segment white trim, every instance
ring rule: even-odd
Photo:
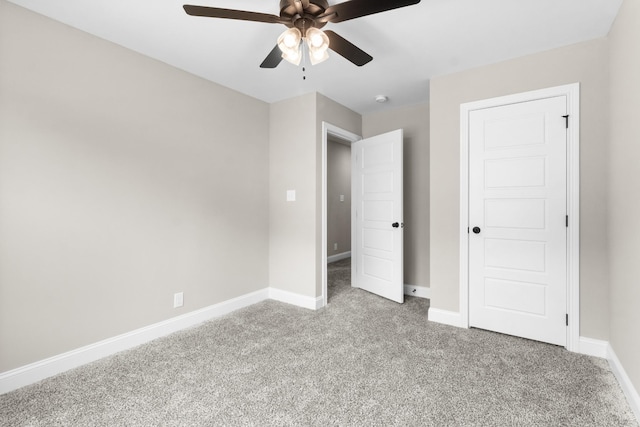
[[[322,297],[310,297],[287,291],[274,288],[268,288],[268,295],[270,299],[286,303],[308,309],[316,310],[322,307]]]
[[[631,381],[614,351],[612,347],[608,344],[607,349],[607,358],[613,373],[617,379],[628,402],[638,422],[640,423],[640,396]]]
[[[469,321],[468,270],[469,262],[468,243],[469,236],[468,232],[469,222],[469,145],[469,121],[468,119],[470,111],[466,105],[469,104],[462,104],[460,108],[460,214],[459,257],[460,261],[459,266],[459,305],[461,326],[469,329]]]
[[[5,372],[0,373],[0,395],[5,393],[114,354],[140,345],[175,332],[252,305],[265,300],[270,299],[314,310],[322,308],[322,297],[313,298],[273,288],[266,288],[178,316],[110,338]]]
[[[8,392],[91,362],[134,347],[192,326],[268,299],[270,291],[266,288],[172,318],[110,338],[24,366],[0,374],[0,394]]]
[[[428,320],[437,323],[458,327],[464,328],[469,326],[464,326],[462,322],[462,317],[460,313],[456,312],[429,307],[428,312]]]
[[[580,344],[580,303],[579,299],[580,289],[580,237],[580,149],[580,87],[578,82],[574,84],[565,86],[567,93],[567,114],[569,114],[567,165],[567,213],[569,217],[569,223],[567,239],[567,312],[569,316],[569,324],[567,334],[567,350],[576,351]]]
[[[322,150],[321,185],[322,189],[321,202],[321,260],[321,272],[322,292],[320,297],[321,301],[319,308],[326,306],[328,301],[327,280],[327,211],[327,154],[328,134],[332,135],[351,143],[362,139],[362,137],[324,121],[322,123]],[[354,244],[352,236],[352,250]]]
[[[407,295],[422,298],[431,299],[431,290],[429,287],[404,284],[404,294]]]
[[[348,251],[333,255],[327,257],[327,262],[328,264],[352,257],[351,256],[351,251]]]
[[[608,352],[608,345],[609,345],[607,341],[599,340],[581,336],[579,339],[579,346],[575,351],[581,354],[602,358],[607,358]]]
[[[569,223],[567,241],[567,312],[569,316],[569,325],[567,329],[567,341],[566,348],[571,351],[579,351],[580,345],[579,328],[580,324],[579,283],[579,196],[580,192],[579,171],[579,101],[580,87],[578,83],[549,88],[462,104],[460,108],[460,232],[459,297],[461,326],[469,328],[468,312],[469,308],[468,281],[468,199],[469,195],[468,180],[469,155],[468,144],[469,137],[468,118],[471,111],[503,105],[559,96],[567,96],[567,112],[569,116],[567,164],[567,212],[569,216]]]

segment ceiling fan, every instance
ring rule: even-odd
[[[351,0],[330,6],[326,0],[280,0],[280,16],[269,14],[238,10],[192,5],[183,5],[186,14],[193,16],[220,18],[279,24],[283,24],[289,28],[278,38],[278,43],[259,66],[263,68],[276,68],[283,59],[299,65],[304,44],[301,40],[306,40],[312,65],[328,58],[327,49],[332,50],[358,66],[362,66],[374,58],[331,30],[319,30],[329,22],[336,23],[419,3],[421,0]]]

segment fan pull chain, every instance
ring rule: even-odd
[[[303,60],[302,64],[303,80],[306,80],[306,65],[307,67],[306,61],[309,54],[308,50],[307,52],[307,47],[305,43],[303,41],[302,50],[303,57],[302,62]]]
[[[302,76],[303,81],[306,80],[306,64],[307,52],[305,52],[306,48],[305,40],[306,34],[306,30],[305,25],[306,21],[303,21],[303,34],[304,36],[301,40],[302,49],[301,47],[302,61],[302,66],[303,78]]]
[[[306,58],[305,45],[303,41],[301,41],[302,47],[301,46],[302,62],[302,69],[303,75],[302,79],[305,80],[306,80]]]

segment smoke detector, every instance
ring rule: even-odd
[[[378,95],[375,97],[375,101],[378,103],[384,103],[388,100],[387,96],[382,95]]]

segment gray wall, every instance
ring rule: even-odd
[[[327,256],[345,253],[351,251],[351,150],[350,143],[344,143],[337,139],[329,138],[327,145]],[[337,244],[337,249],[334,249],[334,244]],[[342,195],[344,200],[339,200]]]
[[[316,180],[316,199],[315,214],[316,236],[315,240],[316,246],[316,296],[322,295],[322,283],[321,274],[323,266],[321,264],[322,257],[320,256],[322,249],[322,200],[322,123],[326,122],[357,135],[361,135],[362,131],[362,117],[357,113],[337,103],[324,95],[317,94],[316,101],[316,160],[315,164]]]
[[[425,104],[406,107],[365,115],[363,119],[363,137],[369,137],[401,128],[404,130],[404,178],[404,279],[406,284],[429,287],[430,262],[429,245],[430,234],[429,223],[429,106]]]
[[[270,232],[269,249],[269,283],[271,287],[313,298],[319,297],[322,292],[321,269],[322,231],[322,122],[324,121],[356,134],[360,134],[362,125],[360,115],[318,93],[312,93],[271,104],[270,108],[269,185],[269,228]],[[286,202],[286,190],[296,190],[296,202]]]
[[[316,297],[315,290],[316,249],[315,217],[316,199],[316,176],[315,172],[316,152],[316,135],[315,131],[316,111],[316,93],[306,95],[275,103],[270,105],[269,184],[269,286],[309,297]],[[286,202],[286,190],[296,190],[296,201]]]
[[[435,78],[431,82],[431,126],[430,139],[431,167],[430,206],[432,307],[459,312],[459,172],[460,104],[472,101],[577,82],[581,84],[580,162],[581,178],[580,206],[581,210],[580,251],[581,259],[580,274],[581,284],[580,297],[581,323],[580,334],[587,337],[607,340],[609,336],[609,293],[608,289],[609,267],[607,251],[607,208],[606,204],[608,184],[607,148],[609,111],[608,94],[607,40],[599,39],[454,74]]]
[[[640,391],[640,334],[637,329],[640,324],[640,311],[637,306],[640,301],[640,197],[640,129],[638,125],[638,115],[640,111],[640,40],[640,1],[625,0],[609,36],[610,52],[610,94],[611,112],[609,169],[609,219],[608,223],[611,271],[610,280],[611,345],[624,367],[636,390]]]
[[[268,221],[268,161],[269,109],[268,105],[0,0],[0,372],[11,369],[266,287],[268,283]],[[173,309],[173,293],[184,291],[184,308]]]

